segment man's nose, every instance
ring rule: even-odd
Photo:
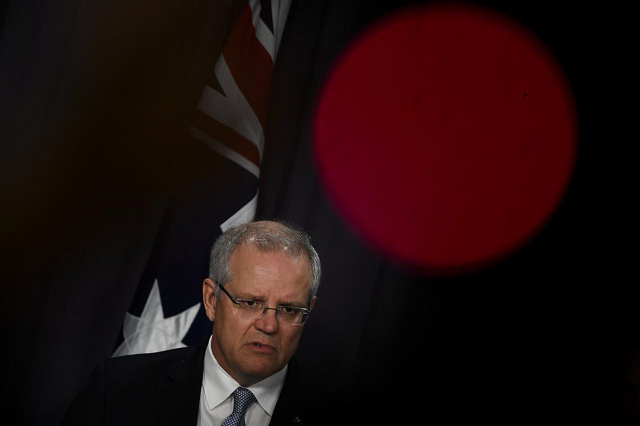
[[[279,326],[276,316],[278,314],[277,309],[268,307],[264,309],[263,315],[255,322],[256,328],[266,333],[274,333],[278,330]],[[273,310],[273,313],[269,312]]]

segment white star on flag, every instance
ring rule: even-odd
[[[199,303],[179,314],[168,318],[164,318],[157,278],[156,278],[142,313],[139,318],[126,312],[123,328],[124,340],[114,353],[112,357],[134,354],[157,352],[186,346],[181,342],[193,322],[200,307]]]

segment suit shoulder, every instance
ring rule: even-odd
[[[107,359],[97,365],[88,383],[73,402],[64,419],[63,425],[82,425],[99,423],[110,424],[154,424],[159,420],[155,417],[159,406],[166,405],[166,400],[160,401],[161,390],[170,388],[177,383],[176,387],[192,396],[197,396],[202,378],[205,344],[198,346],[148,354],[132,355]]]
[[[188,353],[190,348],[179,348],[165,351],[150,353],[127,355],[106,359],[104,362],[106,368],[115,370],[132,367],[141,367],[166,364],[171,363]]]
[[[203,358],[204,352],[202,345],[198,346],[174,349],[160,352],[144,354],[129,355],[108,359],[104,361],[104,371],[106,376],[113,381],[128,380],[137,380],[144,377],[154,376],[176,365],[199,365],[202,361],[197,359],[199,356]]]

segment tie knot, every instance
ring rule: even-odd
[[[234,402],[233,413],[224,421],[223,426],[245,426],[244,418],[247,408],[254,402],[256,402],[256,398],[251,391],[245,388],[239,387],[233,392]]]
[[[238,387],[233,393],[234,399],[234,412],[236,406],[245,407],[241,410],[243,411],[252,403],[256,401],[256,399],[254,395],[251,391],[247,389],[242,387]]]

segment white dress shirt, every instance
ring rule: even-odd
[[[203,379],[200,398],[200,406],[197,425],[202,426],[220,426],[223,422],[233,411],[233,399],[231,395],[240,386],[219,364],[212,352],[210,338],[205,354]],[[255,395],[257,402],[252,404],[247,410],[245,417],[246,426],[265,426],[269,424],[282,389],[288,366],[285,366],[282,370],[247,388]]]

